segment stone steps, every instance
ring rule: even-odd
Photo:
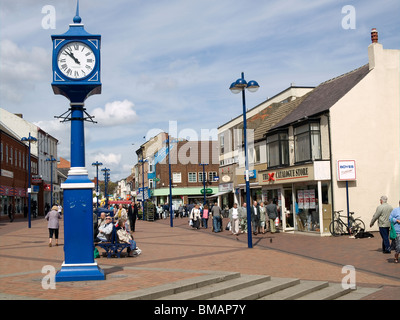
[[[231,272],[210,274],[153,287],[113,296],[105,298],[108,300],[116,299],[137,300],[223,300],[227,301],[236,300],[344,300],[358,300],[381,289],[378,288],[368,288],[344,289],[341,284],[318,281],[304,280],[289,278],[279,278],[266,275],[243,275],[239,273]]]

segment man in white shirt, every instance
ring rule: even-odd
[[[240,216],[239,215],[239,211],[237,207],[237,203],[234,203],[233,207],[229,210],[229,218],[231,222],[231,230],[234,235],[238,236],[239,234],[239,220]]]

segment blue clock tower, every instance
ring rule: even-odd
[[[64,262],[56,275],[56,282],[71,281],[104,280],[105,276],[103,270],[98,267],[94,259],[93,210],[93,205],[92,201],[94,184],[88,177],[88,172],[85,167],[85,152],[84,121],[89,120],[93,122],[92,117],[87,114],[84,107],[85,100],[91,95],[101,93],[100,70],[100,52],[101,36],[89,34],[84,28],[79,15],[79,0],[78,0],[76,14],[66,33],[52,36],[53,46],[53,53],[52,64],[53,76],[52,87],[55,94],[65,96],[70,102],[70,107],[68,111],[59,117],[71,122],[71,167],[69,171],[67,180],[61,185],[64,197]]]

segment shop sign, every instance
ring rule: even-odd
[[[7,177],[10,178],[14,178],[14,175],[12,171],[4,170],[6,169],[1,169],[1,176]]]
[[[257,171],[255,170],[249,170],[249,179],[255,179],[257,176]],[[244,173],[244,177],[246,178],[246,173]]]
[[[218,191],[221,192],[228,192],[233,190],[233,183],[228,183],[224,184],[220,184],[218,187]]]
[[[337,163],[337,180],[340,181],[352,181],[356,180],[356,161],[354,160],[338,160]]]
[[[298,168],[278,170],[274,172],[263,173],[263,182],[273,183],[274,182],[279,182],[287,180],[303,179],[307,179],[311,178],[310,175],[310,168],[312,169],[312,167],[311,167],[302,167]]]

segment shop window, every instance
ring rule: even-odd
[[[321,159],[321,148],[320,127],[319,122],[315,121],[311,121],[307,123],[294,128],[295,155],[295,163]]]
[[[287,132],[279,132],[272,135],[268,135],[266,140],[267,142],[267,164],[269,168],[274,167],[285,166],[289,166],[289,141]]]

